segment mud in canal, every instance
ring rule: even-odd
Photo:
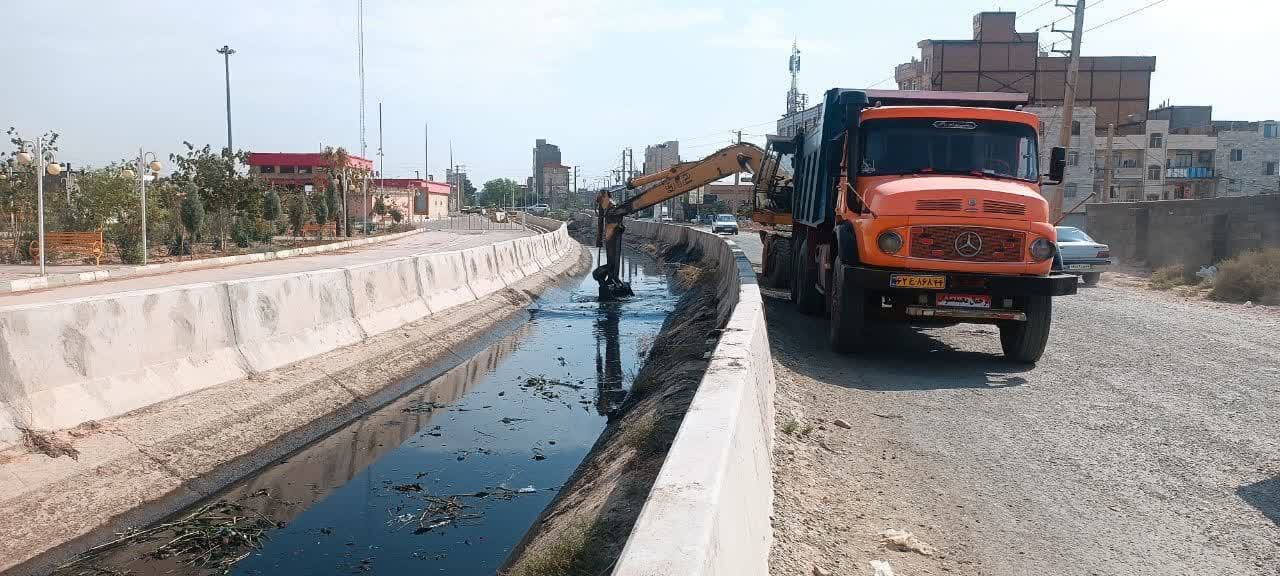
[[[529,321],[501,340],[446,373],[263,470],[217,496],[150,527],[130,533],[60,569],[56,574],[331,574],[386,573],[493,574],[586,455],[607,423],[608,414],[620,404],[677,297],[663,270],[648,256],[629,252],[625,269],[637,296],[622,302],[598,302],[595,282],[586,274],[537,299]]]

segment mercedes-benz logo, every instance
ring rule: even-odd
[[[970,231],[965,231],[957,236],[954,243],[954,248],[959,255],[966,257],[974,257],[981,251],[982,245],[982,239],[976,232]]]

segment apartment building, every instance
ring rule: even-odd
[[[1063,212],[1084,214],[1085,208],[1082,202],[1095,191],[1096,117],[1094,108],[1075,106],[1072,116],[1070,146],[1067,158],[1067,165],[1063,183]],[[1039,152],[1041,172],[1047,171],[1051,148],[1059,144],[1063,127],[1063,107],[1030,106],[1023,109],[1040,117],[1040,132],[1041,144]]]

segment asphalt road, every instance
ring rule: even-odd
[[[783,294],[770,291],[765,304],[778,380],[773,575],[808,576],[816,566],[835,574],[873,574],[869,561],[886,559],[898,574],[1080,575],[1111,574],[1280,574],[1280,309],[1218,304],[1150,291],[1122,278],[1104,277],[1102,285],[1056,300],[1050,345],[1039,365],[1028,368],[1003,361],[994,327],[967,325],[936,329],[892,328],[863,356],[841,356],[828,351],[825,340],[826,320],[797,315]],[[932,549],[930,554],[888,549],[879,536],[886,529],[906,530]],[[736,240],[746,249],[755,235],[741,234]]]

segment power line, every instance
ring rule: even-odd
[[[1085,32],[1092,31],[1132,15],[1138,13],[1167,1],[1168,0],[1154,0],[1154,1],[1136,9],[1111,19],[1092,27],[1086,29]]]
[[[1016,17],[1015,21],[1020,19],[1029,14],[1045,6],[1054,1],[1055,0],[1045,0],[1045,1],[1029,9]]]

